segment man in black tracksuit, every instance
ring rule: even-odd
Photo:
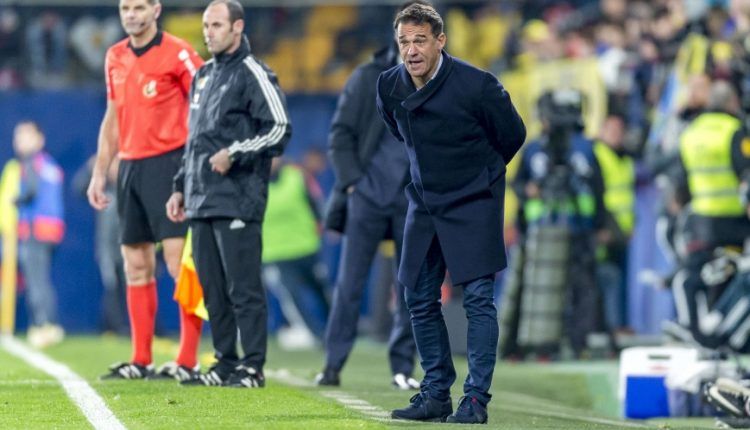
[[[266,356],[267,324],[266,294],[261,283],[261,224],[265,210],[272,157],[280,155],[291,134],[284,98],[274,73],[250,53],[249,43],[243,35],[244,17],[242,6],[235,0],[215,0],[207,8],[203,16],[204,34],[207,46],[214,58],[200,69],[193,80],[190,96],[189,134],[182,166],[174,180],[174,192],[167,204],[168,216],[175,221],[191,220],[193,254],[198,276],[203,287],[217,362],[207,373],[185,383],[189,385],[226,385],[242,387],[261,387],[265,384],[262,371]],[[238,356],[236,344],[238,331],[244,356]]]

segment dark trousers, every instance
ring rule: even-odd
[[[602,308],[604,312],[604,322],[607,330],[613,332],[628,325],[627,316],[627,283],[625,277],[627,273],[627,249],[612,256],[608,256],[607,260],[598,261],[596,265],[596,278],[602,302]]]
[[[338,275],[333,295],[333,300],[325,335],[326,367],[338,371],[342,369],[352,349],[356,335],[363,292],[377,248],[389,227],[396,245],[397,261],[399,261],[402,246],[406,209],[405,204],[398,204],[388,208],[380,208],[355,192],[348,197],[347,217]],[[397,302],[393,327],[389,341],[389,359],[392,373],[412,374],[416,349],[408,314],[403,296],[403,288],[396,281],[396,292]]]
[[[434,237],[421,268],[415,288],[406,288],[405,297],[410,313],[416,342],[425,376],[421,384],[421,391],[429,396],[443,401],[449,399],[450,389],[457,376],[453,364],[447,330],[441,310],[441,286],[445,277],[446,265],[437,237]],[[463,303],[468,322],[467,345],[468,364],[469,372],[463,387],[465,395],[475,397],[485,406],[491,398],[489,391],[495,366],[498,337],[497,311],[494,302],[494,275],[488,275],[461,285],[463,289]]]
[[[329,310],[329,305],[325,293],[325,285],[324,276],[320,267],[318,254],[314,253],[297,259],[277,261],[265,264],[263,269],[266,286],[282,303],[282,309],[286,311],[288,305],[294,306],[294,311],[298,313],[309,330],[318,338],[322,338],[325,330],[325,324]],[[291,299],[291,303],[285,303],[287,297]],[[288,319],[292,317],[289,315],[284,315]],[[322,309],[323,317],[319,314]],[[312,299],[313,303],[309,303]]]
[[[218,218],[191,220],[193,255],[198,276],[203,287],[205,304],[208,311],[215,353],[221,372],[231,371],[238,364],[254,367],[261,372],[265,362],[267,345],[267,313],[266,294],[261,282],[261,223]],[[244,355],[240,358],[237,351],[237,332]]]
[[[57,295],[52,285],[51,278],[51,260],[55,245],[38,241],[32,237],[27,240],[20,242],[19,263],[25,280],[27,305],[30,325],[39,326],[46,324],[57,324]]]

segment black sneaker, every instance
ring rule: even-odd
[[[339,372],[336,371],[330,368],[325,368],[321,373],[317,374],[314,381],[316,385],[321,386],[340,386]]]
[[[481,404],[476,397],[462,396],[459,402],[459,404],[455,413],[447,417],[446,423],[475,424],[487,424],[488,418],[486,407]]]
[[[231,375],[230,375],[226,385],[231,387],[248,388],[261,388],[265,386],[265,379],[262,373],[252,367],[241,365],[239,365]]]
[[[190,368],[186,366],[180,365],[174,362],[168,362],[161,366],[151,375],[146,379],[153,380],[176,380],[179,382],[190,380],[195,378],[200,375],[198,364],[195,368]]]
[[[109,367],[109,373],[100,376],[99,380],[120,379],[144,379],[154,374],[153,365],[144,366],[133,363],[126,363],[120,362],[114,364]]]
[[[730,379],[720,378],[713,384],[707,385],[704,392],[704,396],[709,403],[718,408],[736,417],[747,418],[748,416],[747,404],[750,397],[750,390],[738,383]]]
[[[429,396],[423,393],[418,393],[410,398],[410,405],[405,408],[393,410],[390,416],[395,419],[423,421],[438,422],[445,422],[446,418],[453,412],[451,399],[444,401],[440,401]]]
[[[226,386],[229,376],[230,375],[222,373],[217,366],[213,365],[206,373],[202,374],[200,372],[196,372],[190,379],[182,380],[179,384],[186,386]]]

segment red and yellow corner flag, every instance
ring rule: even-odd
[[[17,268],[17,235],[18,215],[15,202],[20,190],[20,166],[17,161],[11,160],[4,166],[0,180],[0,236],[2,236],[2,264],[0,270],[0,334],[12,334],[14,330],[15,320]]]
[[[182,256],[180,269],[175,288],[174,298],[187,312],[195,315],[207,321],[209,319],[207,310],[205,306],[202,287],[196,271],[192,253],[191,230],[189,230],[187,234]]]

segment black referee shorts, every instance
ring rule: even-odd
[[[172,192],[172,181],[180,166],[184,148],[180,148],[157,156],[134,160],[122,160],[119,167],[117,187],[117,207],[120,220],[120,243],[126,245],[148,242],[155,243],[167,238],[180,237],[185,237],[188,228],[187,223],[174,223],[167,218],[165,205]]]

